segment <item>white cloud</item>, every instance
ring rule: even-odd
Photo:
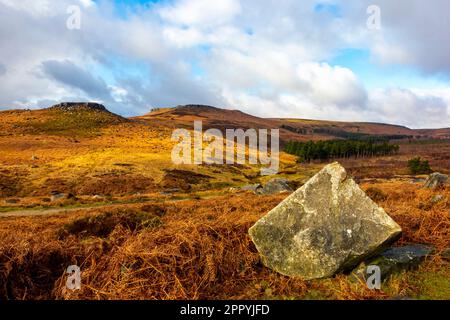
[[[372,53],[377,61],[382,65],[397,64],[407,64],[412,63],[414,58],[411,56],[410,52],[405,51],[404,48],[394,44],[389,44],[382,40],[374,43],[372,49]]]
[[[235,16],[240,13],[241,9],[240,3],[235,0],[217,0],[213,1],[207,0],[180,0],[172,6],[161,8],[160,13],[161,17],[174,24],[181,25],[190,25],[213,26],[219,25],[227,22]]]
[[[87,8],[91,7],[95,5],[95,2],[92,0],[79,0],[79,1],[82,5],[83,7]]]
[[[26,12],[35,16],[49,15],[53,13],[51,9],[52,5],[50,0],[23,0],[19,1],[15,0],[0,0],[0,4],[7,6],[17,11]]]
[[[203,35],[201,32],[194,28],[183,29],[183,28],[168,27],[163,30],[163,33],[167,40],[179,48],[192,47],[202,43],[205,40]]]
[[[350,69],[339,67],[332,67],[325,63],[308,63],[299,65],[297,72],[302,87],[307,88],[307,94],[314,103],[318,105],[336,105],[343,108],[353,107],[358,108],[364,107],[366,103],[366,95],[365,90],[355,75]]]
[[[448,34],[450,23],[449,15],[450,9],[450,2],[446,0],[436,0],[429,2],[418,0],[379,0],[375,3],[381,9],[381,30],[375,31],[361,29],[365,10],[368,6],[374,4],[372,0],[362,0],[357,3],[353,1],[339,1],[347,15],[346,23],[358,36],[354,41],[373,50],[374,56],[383,63],[405,64],[419,69],[429,74],[442,73],[450,75],[450,44]]]
[[[357,71],[327,63],[339,50],[350,48],[368,49],[375,61],[388,66],[393,63],[408,65],[427,74],[441,73],[450,76],[450,46],[445,26],[450,5],[447,0],[436,0],[439,6],[432,6],[424,2],[399,0],[403,8],[393,1],[380,0],[383,30],[379,32],[368,31],[365,23],[368,0],[357,2],[331,1],[341,7],[341,16],[328,12],[314,13],[314,6],[319,1],[223,0],[180,0],[139,7],[127,13],[127,18],[119,17],[110,1],[74,0],[26,0],[20,1],[0,0],[0,107],[5,108],[39,105],[65,99],[105,99],[110,108],[126,115],[145,112],[152,106],[167,106],[188,103],[203,103],[239,109],[258,115],[364,121],[380,121],[420,127],[450,126],[450,87],[444,77],[440,88],[385,88],[369,90],[363,86]],[[67,5],[78,4],[82,7],[82,30],[72,31],[66,29]],[[47,69],[41,67],[47,60]]]
[[[370,101],[370,111],[377,117],[380,122],[388,122],[400,124],[416,128],[435,127],[433,128],[444,127],[448,127],[450,118],[449,101],[431,91],[414,92],[413,90],[397,88],[389,88],[376,90],[371,94]]]

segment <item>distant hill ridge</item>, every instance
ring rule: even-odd
[[[141,116],[133,117],[136,119],[156,123],[170,127],[175,126],[187,127],[191,126],[194,120],[203,120],[203,129],[214,128],[222,130],[229,128],[258,128],[263,129],[280,128],[281,139],[285,141],[298,139],[303,140],[344,139],[364,139],[370,136],[377,137],[384,137],[389,139],[428,138],[450,138],[450,128],[423,130],[415,130],[401,125],[371,122],[352,122],[317,120],[286,118],[263,118],[248,114],[239,110],[225,109],[208,105],[194,104],[188,104],[170,108],[157,108],[148,114]]]
[[[186,105],[180,105],[174,108],[168,108],[167,110],[175,114],[184,114],[199,115],[203,113],[215,114],[217,115],[222,114],[226,114],[230,115],[235,114],[239,114],[254,118],[258,118],[258,117],[245,113],[239,110],[225,109],[208,105],[192,104]]]
[[[9,134],[13,131],[55,134],[67,134],[89,132],[94,132],[107,126],[124,123],[133,124],[144,124],[167,129],[184,128],[191,128],[194,121],[201,120],[204,130],[213,128],[223,131],[234,128],[247,129],[280,129],[280,141],[287,141],[296,140],[300,141],[342,139],[364,139],[372,137],[381,137],[389,139],[450,139],[450,128],[414,130],[403,126],[380,123],[360,122],[347,122],[283,118],[262,118],[237,110],[220,108],[208,105],[196,104],[190,104],[169,108],[156,108],[147,114],[130,118],[126,118],[111,112],[102,104],[94,102],[63,102],[44,109],[36,110],[14,110],[0,111],[0,133]]]
[[[190,104],[186,105],[179,105],[174,109],[181,109],[190,110],[188,109],[197,110],[216,110],[214,111],[224,110],[217,107],[212,106],[208,105],[194,104]]]

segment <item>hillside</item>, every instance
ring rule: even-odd
[[[100,129],[127,123],[132,126],[147,125],[168,129],[183,128],[192,128],[195,120],[202,120],[204,129],[215,128],[223,130],[230,128],[280,129],[280,137],[283,142],[290,140],[298,140],[303,141],[353,138],[357,139],[369,136],[383,136],[393,139],[417,138],[422,139],[450,139],[450,128],[436,129],[425,129],[415,130],[402,126],[378,123],[348,122],[280,118],[262,118],[247,114],[238,110],[221,109],[216,107],[201,105],[188,105],[171,108],[157,109],[145,115],[133,117],[128,119],[110,112],[104,105],[93,103],[62,103],[45,109],[35,110],[14,110],[0,111],[0,136],[16,133],[23,134],[44,134],[60,136],[90,136],[98,134]]]
[[[271,129],[280,127],[277,120],[261,118],[247,114],[238,110],[230,110],[222,109],[210,106],[198,105],[187,105],[173,108],[159,109],[143,116],[135,117],[136,119],[151,123],[156,123],[168,127],[193,128],[193,122],[201,120],[205,129],[215,128],[221,130],[237,128],[248,129],[252,128],[257,129]],[[282,139],[293,138],[291,139],[299,138],[299,135],[288,130],[281,129],[280,134]]]
[[[107,110],[103,105],[92,103],[62,103],[45,109],[37,110],[12,110],[0,112],[0,135],[12,135],[13,133],[28,134],[43,134],[54,135],[77,136],[88,136],[97,134],[101,128],[128,122],[128,120]]]
[[[156,123],[166,126],[173,127],[187,127],[192,128],[192,124],[194,120],[202,120],[204,128],[215,128],[223,130],[227,128],[257,128],[264,129],[279,128],[281,140],[285,141],[290,140],[315,140],[345,138],[362,138],[368,135],[379,136],[386,136],[393,139],[416,138],[446,138],[450,136],[450,128],[442,129],[415,130],[403,126],[379,123],[357,122],[345,122],[279,118],[261,118],[247,114],[238,110],[232,110],[222,109],[210,106],[198,105],[188,105],[172,108],[158,109],[146,115],[133,118],[144,121]]]
[[[417,130],[418,132],[426,137],[438,139],[450,139],[450,128],[444,128],[440,129],[425,129]]]

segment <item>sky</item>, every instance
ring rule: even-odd
[[[0,0],[0,109],[43,108],[64,101],[93,101],[102,103],[112,111],[125,116],[142,115],[157,107],[170,107],[187,104],[205,104],[230,109],[237,109],[258,116],[392,123],[415,128],[450,128],[450,1],[390,0],[165,0]],[[79,28],[67,28],[67,21],[74,21],[73,6],[79,9]],[[374,4],[379,8],[379,17],[367,9]],[[371,28],[374,16],[379,27]]]

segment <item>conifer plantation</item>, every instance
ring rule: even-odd
[[[328,141],[319,141],[315,142],[311,141],[307,142],[289,141],[285,147],[285,152],[299,157],[298,162],[310,162],[313,160],[319,160],[323,161],[333,159],[352,158],[365,158],[379,156],[384,156],[396,154],[399,150],[399,145],[393,144],[386,142],[367,141],[347,140],[332,140]]]

